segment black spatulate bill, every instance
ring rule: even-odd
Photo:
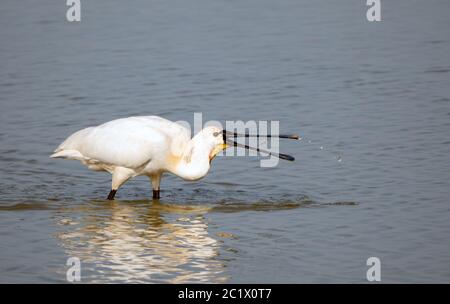
[[[285,154],[281,154],[272,152],[258,148],[253,147],[235,142],[230,140],[224,140],[228,143],[234,146],[244,148],[246,149],[264,153],[268,154],[270,156],[274,156],[284,160],[293,161],[295,160],[295,158],[289,155]]]
[[[258,137],[272,138],[272,137],[276,138],[280,138],[297,140],[301,139],[299,135],[295,134],[284,134],[276,135],[268,134],[264,135],[258,134],[247,134],[249,133],[242,134],[234,132],[232,132],[224,130],[223,132],[224,134],[225,135],[230,138],[230,137],[234,138],[239,137]]]

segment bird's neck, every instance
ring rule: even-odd
[[[201,137],[195,136],[187,144],[183,152],[182,156],[175,169],[175,174],[186,180],[197,180],[203,178],[208,172],[210,168],[210,162],[209,155],[212,149],[206,145],[201,139]]]

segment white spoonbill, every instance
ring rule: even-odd
[[[160,199],[160,187],[161,177],[164,172],[170,172],[186,180],[199,180],[208,173],[212,159],[221,151],[231,145],[251,149],[288,160],[293,161],[293,157],[283,154],[279,154],[239,144],[229,139],[240,136],[251,137],[260,135],[239,134],[223,130],[216,127],[207,127],[203,129],[191,139],[190,131],[182,125],[157,116],[139,116],[114,120],[98,126],[83,129],[69,136],[54,152],[50,157],[78,160],[92,170],[97,171],[106,171],[112,174],[112,181],[111,190],[107,198],[112,201],[120,186],[133,177],[143,175],[148,176],[151,180],[154,199]],[[282,138],[298,139],[298,135],[276,135]],[[266,138],[275,135],[265,135]]]

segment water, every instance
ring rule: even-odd
[[[78,257],[82,263],[82,282],[276,282],[291,283],[314,282],[366,282],[367,258],[379,257],[382,265],[382,282],[450,282],[450,159],[450,34],[448,1],[382,1],[382,23],[368,23],[365,18],[365,1],[130,1],[82,1],[82,21],[77,24],[65,22],[65,3],[3,0],[0,6],[0,171],[0,282],[66,282],[67,258]],[[151,188],[146,177],[133,180],[120,189],[116,202],[103,201],[110,187],[110,175],[91,172],[76,162],[48,159],[48,155],[66,136],[81,128],[132,115],[160,115],[169,119],[193,121],[193,112],[202,112],[204,120],[279,120],[282,131],[300,133],[304,141],[282,143],[281,151],[296,156],[296,162],[281,162],[276,168],[260,168],[258,157],[217,158],[209,175],[200,182],[188,183],[169,175],[163,178],[161,203],[150,201]]]

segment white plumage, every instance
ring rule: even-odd
[[[145,175],[151,178],[154,198],[159,198],[161,175],[165,172],[170,172],[186,180],[196,180],[206,176],[210,167],[210,163],[216,154],[227,147],[222,136],[222,130],[215,127],[206,127],[191,139],[190,132],[187,128],[163,118],[155,116],[144,116],[140,117],[132,117],[114,120],[101,125],[80,130],[69,136],[54,152],[50,157],[79,160],[90,169],[97,171],[106,171],[112,173],[112,189],[107,199],[113,199],[118,188],[131,178],[140,175]]]

